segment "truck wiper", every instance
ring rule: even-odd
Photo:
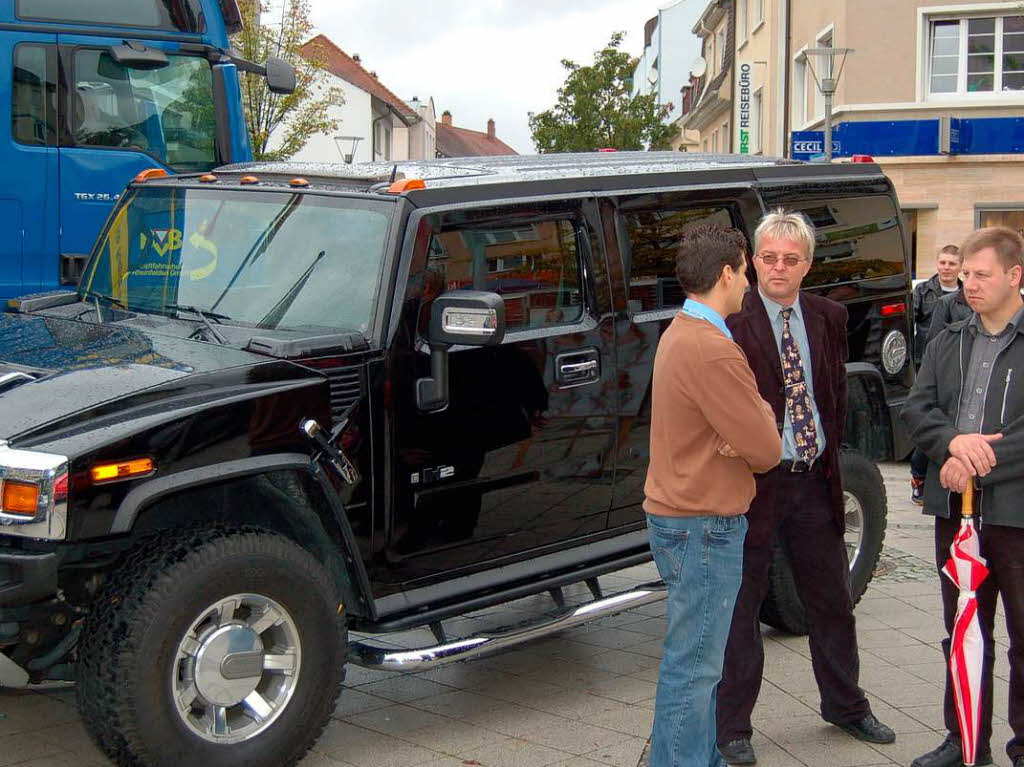
[[[227,345],[227,340],[218,332],[210,321],[211,318],[219,321],[224,320],[230,320],[229,316],[212,312],[205,312],[197,307],[188,305],[169,304],[165,304],[164,308],[168,310],[179,312],[187,312],[197,315],[215,340],[222,345]]]

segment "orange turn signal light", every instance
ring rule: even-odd
[[[96,465],[91,470],[92,481],[97,483],[130,478],[151,473],[154,469],[154,462],[148,458],[140,458],[121,462]]]
[[[423,179],[417,179],[405,179],[393,182],[388,188],[387,193],[392,194],[400,194],[408,191],[427,188]]]
[[[309,182],[306,178],[297,177],[289,180],[289,185],[292,187],[309,187]]]
[[[204,174],[198,177],[199,182],[204,183],[213,183],[217,181],[217,176],[213,174]]]
[[[161,168],[150,168],[140,172],[134,179],[136,183],[144,183],[152,179],[166,177],[168,174],[166,170]]]
[[[239,183],[244,185],[249,184],[255,184],[259,182],[258,176],[253,175],[246,175],[239,178]]]
[[[4,513],[34,517],[38,510],[39,486],[33,483],[5,480],[2,484],[2,499],[0,505]]]

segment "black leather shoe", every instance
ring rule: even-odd
[[[943,743],[935,749],[919,757],[912,762],[912,767],[963,767],[962,754],[962,745],[960,740],[951,736],[947,736]],[[991,750],[987,749],[976,755],[975,765],[979,766],[992,764]],[[1015,760],[1014,767],[1021,767]]]
[[[748,765],[755,764],[757,760],[750,739],[745,738],[733,740],[724,745],[719,745],[718,748],[728,765]]]
[[[895,741],[895,734],[890,728],[879,722],[873,714],[869,713],[855,722],[843,723],[836,723],[839,727],[857,739],[866,742],[880,744],[887,744]]]

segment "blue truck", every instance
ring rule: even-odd
[[[0,88],[0,299],[76,284],[97,236],[125,186],[142,171],[159,168],[168,173],[202,172],[225,163],[251,160],[252,153],[242,109],[240,71],[251,71],[266,77],[271,90],[282,94],[294,89],[294,69],[274,57],[261,66],[238,58],[230,49],[229,36],[243,28],[237,0],[0,0],[0,82],[10,86]],[[160,247],[173,248],[175,232],[168,231]]]

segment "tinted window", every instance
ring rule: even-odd
[[[12,133],[14,140],[22,144],[39,145],[55,145],[55,109],[56,89],[54,73],[55,67],[55,52],[52,46],[45,46],[22,44],[15,49],[12,79]]]
[[[813,267],[803,282],[804,287],[832,285],[897,275],[903,272],[903,247],[898,212],[889,198],[882,196],[861,197],[802,202],[796,205],[786,205],[787,209],[803,212],[816,226],[816,244]]]
[[[189,32],[205,32],[205,21],[202,13],[200,0],[98,0],[17,0],[17,15],[21,18],[60,22],[94,24],[114,26],[156,28]]]
[[[666,308],[678,308],[684,300],[675,272],[676,256],[682,234],[689,228],[698,224],[715,224],[725,227],[733,226],[729,209],[722,207],[698,207],[673,210],[666,209],[627,213],[622,218],[628,245],[624,250],[624,270],[628,277],[628,307],[632,314]]]
[[[446,229],[433,234],[429,247],[426,281],[434,283],[438,293],[448,290],[471,289],[496,292],[504,298],[508,331],[546,327],[579,321],[583,314],[583,288],[576,226],[571,220],[561,219],[498,225],[484,225]],[[421,317],[421,328],[425,327],[425,317]]]
[[[210,65],[202,58],[186,56],[168,56],[169,64],[161,69],[145,70],[125,68],[115,62],[106,51],[98,49],[78,49],[74,56],[74,89],[72,95],[72,126],[75,145],[81,146],[107,147],[142,151],[179,171],[206,170],[216,165],[215,136],[215,116]]]

